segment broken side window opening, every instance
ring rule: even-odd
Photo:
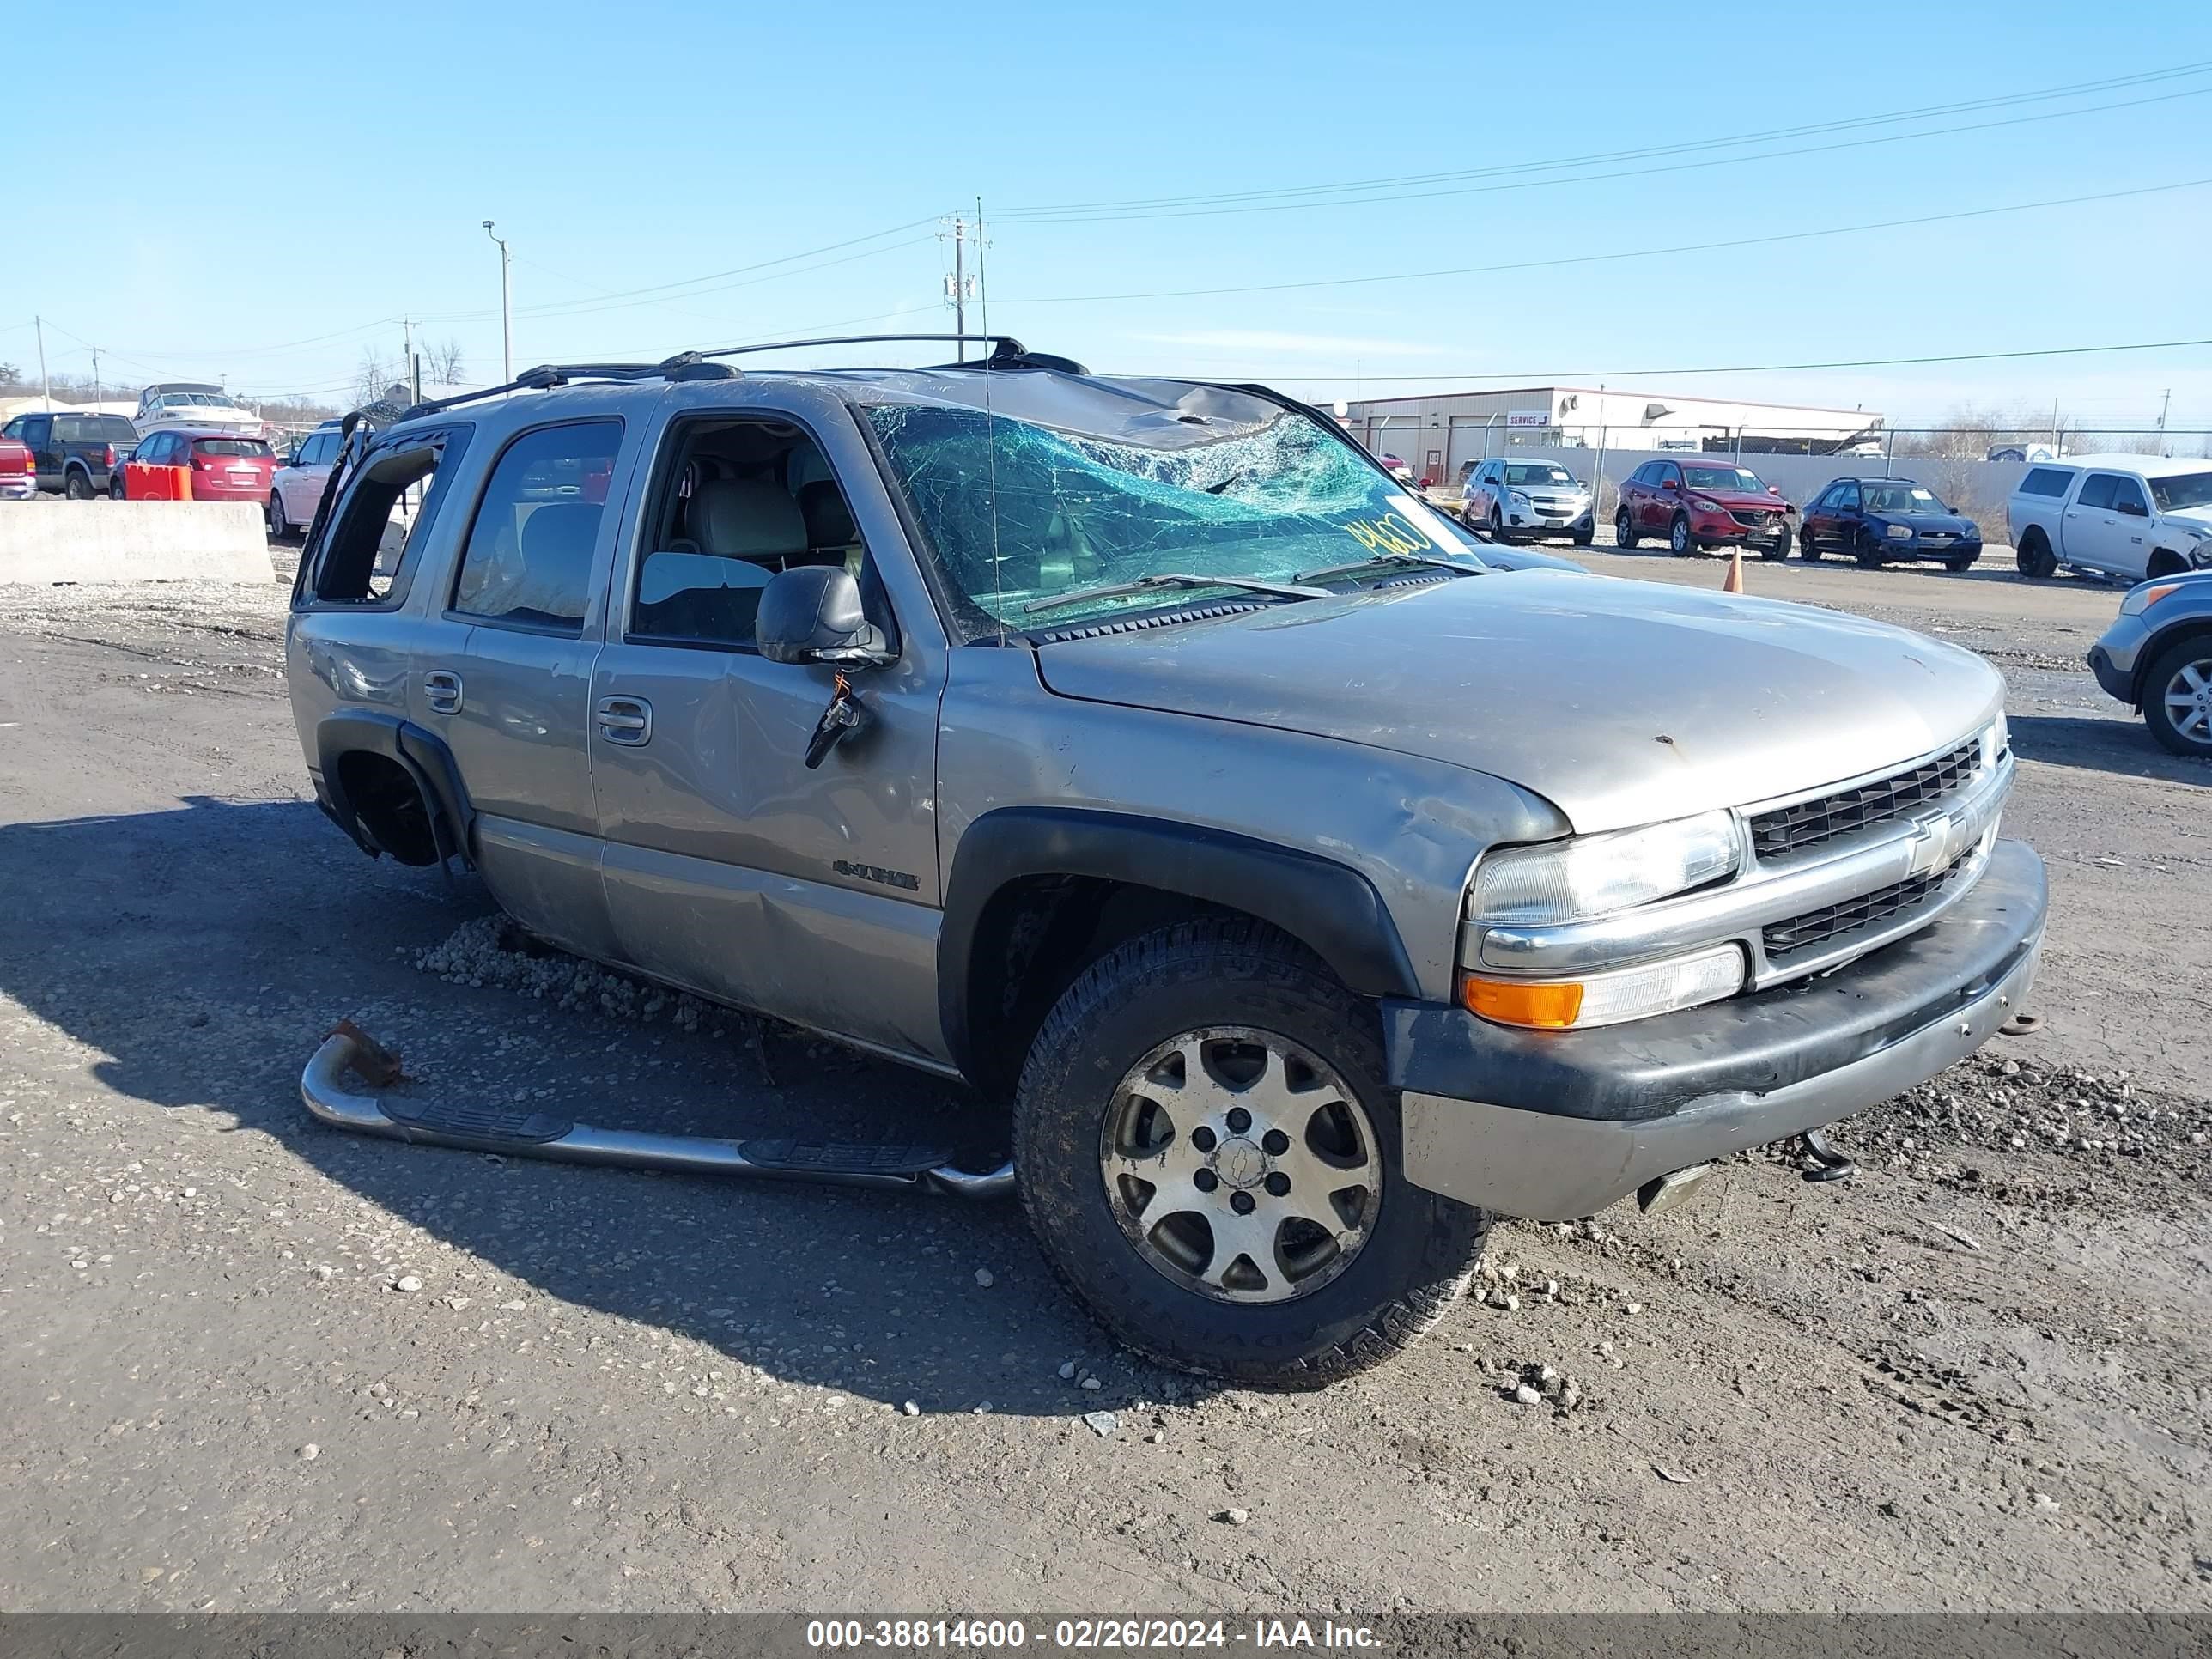
[[[1416,499],[1343,441],[1302,416],[1286,412],[1212,440],[1182,428],[1170,446],[1066,430],[963,405],[899,403],[870,405],[864,410],[949,584],[995,629],[1025,626],[1024,606],[1064,593],[1173,572],[1289,583],[1302,568],[1344,565],[1377,552],[1462,556],[1465,550]],[[1159,592],[1099,596],[1055,612],[1054,623],[1161,606]]]
[[[315,603],[380,605],[394,598],[413,550],[418,545],[440,500],[433,483],[445,461],[456,454],[465,435],[459,432],[441,432],[397,450],[369,456],[334,514],[332,526],[314,550],[310,592]]]

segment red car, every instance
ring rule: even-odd
[[[218,501],[246,501],[264,507],[270,497],[276,459],[271,446],[263,440],[226,432],[159,431],[143,440],[131,457],[131,468],[125,471],[126,496],[133,469],[151,466],[186,467],[191,471],[191,500]]]
[[[31,499],[37,495],[37,477],[34,457],[27,446],[13,439],[0,438],[0,499]]]
[[[1646,462],[1621,483],[1615,525],[1618,546],[1632,550],[1644,536],[1666,540],[1676,556],[1686,556],[1718,545],[1743,544],[1755,549],[1768,561],[1786,558],[1791,545],[1790,518],[1796,508],[1748,469],[1729,460],[1656,459]]]

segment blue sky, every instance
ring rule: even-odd
[[[252,392],[343,388],[366,348],[396,356],[403,314],[462,344],[474,379],[498,369],[498,264],[479,222],[494,217],[515,251],[516,362],[641,356],[781,334],[949,326],[937,216],[984,203],[992,325],[1102,368],[1268,378],[1313,397],[1552,377],[1881,409],[1904,424],[1970,404],[2063,410],[2102,426],[2149,424],[2171,386],[2173,426],[2212,428],[2212,349],[2014,362],[1704,376],[1632,373],[2211,337],[2212,185],[1939,223],[1647,258],[1644,252],[2212,179],[2212,9],[2166,0],[2126,9],[2027,4],[1368,9],[1307,4],[708,6],[538,3],[301,8],[224,15],[132,3],[112,8],[96,70],[50,68],[14,77],[15,182],[31,196],[0,231],[0,359],[34,373],[33,313],[45,314],[52,366],[82,374],[94,341],[115,381],[222,376]],[[1654,150],[1913,110],[1935,113],[1723,148]],[[1942,107],[2158,73],[2163,80],[1944,114]],[[1462,177],[1312,199],[1265,192],[1442,173]],[[1585,261],[1409,281],[1337,281],[1534,260]],[[1091,297],[1303,283],[1335,285],[1142,299]],[[1181,204],[1054,214],[1038,209],[1168,199]],[[1532,173],[1530,164],[1601,153],[1613,161]]]

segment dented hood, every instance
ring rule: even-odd
[[[1917,757],[1978,729],[2000,710],[2003,682],[1979,656],[1900,629],[1807,607],[1664,586],[1532,569],[1282,605],[1239,616],[1044,643],[1036,652],[1042,682],[1057,695],[1295,731],[1430,757],[1496,775],[1543,795],[1585,834],[1808,790]]]

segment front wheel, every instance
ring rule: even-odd
[[[1594,520],[1579,524],[1573,529],[1571,538],[1573,545],[1588,548],[1594,543],[1595,527]]]
[[[1172,925],[1124,943],[1083,972],[1048,1016],[1024,1065],[1013,1114],[1015,1161],[1026,1209],[1049,1262],[1076,1297],[1119,1340],[1161,1364],[1240,1383],[1308,1389],[1372,1366],[1408,1346],[1440,1317],[1462,1289],[1487,1234],[1486,1213],[1408,1184],[1402,1173],[1397,1094],[1388,1086],[1376,1014],[1294,940],[1250,920],[1211,918]]]
[[[292,532],[280,493],[273,489],[269,498],[267,513],[269,538],[275,541],[283,541],[289,538]]]
[[[1638,545],[1638,537],[1630,511],[1624,506],[1617,513],[1614,523],[1616,546],[1622,550],[1632,550]]]
[[[2202,637],[2180,642],[2160,656],[2143,680],[2143,714],[2148,729],[2160,744],[2177,755],[2197,757],[2212,756],[2212,638]]]
[[[1784,526],[1779,531],[1776,540],[1761,550],[1761,556],[1765,561],[1775,562],[1785,560],[1789,556],[1791,544],[1791,532],[1787,526]]]
[[[1962,574],[1971,569],[1977,562],[1976,556],[1955,556],[1943,561],[1945,569],[1953,574]]]
[[[1884,550],[1880,542],[1865,531],[1862,529],[1855,547],[1855,559],[1863,568],[1879,568],[1884,562]]]
[[[1687,516],[1677,514],[1672,523],[1669,533],[1669,546],[1674,556],[1679,557],[1689,556],[1698,550]]]

